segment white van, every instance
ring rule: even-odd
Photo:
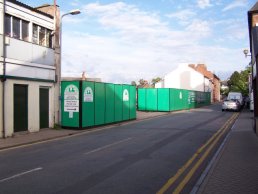
[[[243,97],[242,98],[242,93],[238,92],[229,92],[227,99],[228,100],[230,100],[235,99],[239,101],[241,106],[245,105],[244,104]]]

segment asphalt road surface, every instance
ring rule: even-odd
[[[226,125],[229,127],[234,123],[228,123],[236,113],[230,112],[221,112],[221,105],[213,105],[202,108],[189,111],[174,113],[159,117],[141,121],[135,121],[86,134],[20,148],[0,152],[0,193],[6,194],[11,193],[27,194],[31,193],[40,194],[54,193],[63,194],[67,193],[76,194],[136,194],[173,193],[190,193],[190,192],[214,153],[218,147],[226,133],[226,131],[212,148],[211,140],[215,140],[215,136],[220,130],[224,130]],[[210,151],[206,156],[204,152],[210,149]]]

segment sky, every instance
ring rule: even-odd
[[[150,0],[123,0],[119,1],[109,0],[56,0],[62,14],[66,13],[74,9],[81,9],[81,15],[68,15],[63,18],[62,27],[62,76],[69,77],[80,77],[84,71],[87,77],[94,78],[101,78],[103,82],[120,83],[129,83],[143,79],[150,81],[153,77],[163,77],[168,73],[172,71],[181,63],[198,64],[206,64],[208,70],[214,73],[222,80],[228,79],[234,71],[242,71],[249,64],[250,58],[245,58],[243,51],[245,48],[249,48],[249,38],[248,31],[247,12],[255,4],[256,0]],[[53,4],[53,0],[19,0],[22,2],[33,7],[39,6],[46,3]]]

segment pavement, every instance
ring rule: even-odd
[[[13,133],[15,134],[11,137],[9,137],[4,139],[0,138],[0,150],[12,148],[31,144],[41,142],[47,141],[51,140],[70,136],[78,134],[85,133],[96,130],[100,130],[104,128],[108,128],[118,124],[110,124],[111,125],[103,126],[97,126],[93,128],[79,130],[59,129],[52,129],[48,128],[46,129],[42,129],[38,132],[27,132],[29,131]],[[168,114],[172,114],[173,113],[165,112],[151,112],[137,111],[137,117],[136,121],[143,120]],[[125,122],[118,123],[121,124],[125,124],[129,122],[134,122],[132,121],[125,121]]]
[[[247,110],[243,110],[240,115],[235,124],[221,146],[221,150],[213,159],[210,165],[210,168],[206,176],[199,179],[199,185],[195,185],[200,188],[195,188],[196,193],[192,191],[191,194],[197,193],[198,194],[258,194],[258,137],[254,132],[252,128],[252,113]]]
[[[258,194],[258,138],[252,129],[252,113],[247,110],[243,110],[239,117],[224,141],[219,150],[212,160],[195,186],[191,193],[192,194],[225,194],[223,193],[232,194]],[[4,139],[0,139],[0,150],[44,141],[65,137],[82,133],[86,133],[90,130],[100,130],[104,126],[91,129],[80,130],[54,129],[44,129],[34,133],[29,133],[25,132],[21,133],[15,133],[13,137]],[[167,114],[172,114],[174,113],[158,112],[137,112],[137,121],[160,116]],[[112,126],[114,125],[110,125],[108,127]]]

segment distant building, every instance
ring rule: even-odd
[[[224,90],[229,89],[228,85],[228,81],[221,81],[221,89]]]
[[[207,70],[207,67],[203,64],[199,64],[196,66],[192,64],[179,64],[179,66],[173,71],[164,76],[164,78],[159,82],[155,84],[155,88],[174,88],[192,90],[206,92],[211,92],[212,99],[212,102],[216,101],[220,101],[220,81],[218,77]]]
[[[212,97],[212,101],[215,102],[219,102],[221,100],[220,97],[220,80],[216,75],[211,72],[207,70],[207,66],[204,64],[199,64],[195,65],[191,64],[192,65],[188,65],[191,67],[202,74],[209,80],[209,84],[211,89]]]
[[[59,93],[59,86],[58,81],[60,77],[57,71],[58,66],[59,46],[58,30],[56,29],[54,17],[54,7],[50,5],[45,5],[39,8],[34,8],[15,0],[0,0],[0,76],[1,80],[0,85],[0,137],[12,136],[14,132],[25,131],[34,132],[38,131],[42,128],[54,127],[54,123],[58,122],[59,109],[58,105]]]

